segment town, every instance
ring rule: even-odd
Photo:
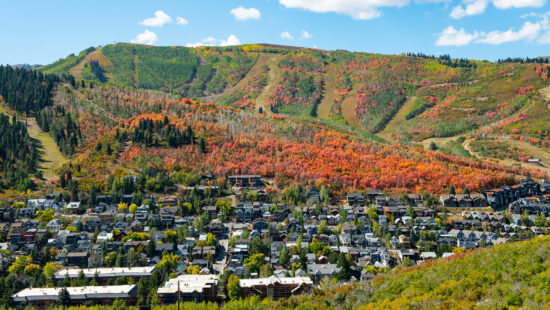
[[[331,197],[326,188],[292,186],[276,197],[270,193],[271,181],[259,175],[235,175],[214,184],[215,175],[207,172],[196,187],[177,187],[175,195],[116,195],[98,193],[85,204],[54,193],[24,201],[4,201],[0,210],[0,251],[1,291],[10,293],[2,299],[6,305],[25,305],[43,310],[52,305],[87,305],[123,302],[127,305],[153,305],[208,301],[219,302],[250,296],[277,299],[310,291],[324,281],[369,281],[378,274],[435,259],[448,257],[469,249],[493,246],[550,233],[550,181],[535,182],[528,176],[515,185],[472,193],[465,187],[459,194],[451,184],[447,194],[437,197],[428,193],[388,195],[379,190],[366,190],[348,194],[344,197]],[[127,175],[127,182],[137,182],[136,176]]]

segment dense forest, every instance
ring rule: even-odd
[[[146,146],[155,146],[166,145],[173,148],[183,145],[193,144],[195,139],[193,129],[189,126],[184,130],[178,128],[169,122],[168,117],[164,116],[163,121],[156,121],[151,119],[145,118],[140,119],[138,126],[133,131],[131,135],[132,142],[143,144]]]
[[[0,94],[11,108],[19,112],[27,113],[40,111],[43,108],[52,104],[51,96],[56,82],[60,81],[58,76],[55,75],[43,74],[39,72],[22,69],[14,69],[10,66],[0,66]]]
[[[4,114],[0,114],[0,147],[0,162],[2,171],[0,188],[15,188],[20,191],[34,188],[34,182],[29,178],[29,174],[36,172],[39,164],[39,153],[36,143],[29,137],[25,124],[17,120],[14,115],[10,122],[10,117]]]
[[[46,107],[36,114],[36,119],[38,124],[42,130],[49,133],[54,138],[62,153],[69,155],[73,154],[76,150],[82,139],[80,129],[72,118],[71,114],[66,112],[63,106]]]

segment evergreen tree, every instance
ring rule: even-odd
[[[456,195],[456,192],[453,184],[451,184],[449,190],[449,194],[452,195]]]
[[[65,307],[70,305],[70,295],[66,287],[63,287],[59,292],[58,294],[57,303],[58,306],[62,306],[64,310],[65,308]]]

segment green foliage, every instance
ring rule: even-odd
[[[250,257],[245,259],[244,264],[247,268],[248,273],[258,272],[260,271],[260,267],[264,264],[265,264],[265,257],[263,253],[259,253],[257,254],[251,255]]]
[[[127,86],[135,86],[143,88],[156,89],[164,89],[168,90],[181,88],[183,84],[189,82],[192,78],[198,63],[198,59],[191,49],[186,48],[166,47],[149,47],[136,45],[122,44],[108,45],[102,49],[103,54],[107,56],[113,64],[113,77],[115,83]]]
[[[101,82],[105,82],[108,80],[107,79],[104,74],[105,72],[97,60],[92,60],[85,64],[83,70],[82,68],[81,74],[83,79],[97,81]]]
[[[64,308],[70,304],[70,295],[66,287],[63,287],[59,292],[56,304],[60,306],[63,306]]]
[[[62,58],[51,64],[38,68],[38,71],[45,73],[60,75],[67,74],[70,68],[79,63],[85,58],[85,56],[94,51],[95,51],[95,47],[90,47],[80,52],[78,56],[71,54],[65,58]]]
[[[192,129],[189,125],[185,130],[178,128],[174,124],[169,123],[168,118],[165,117],[164,121],[154,121],[151,119],[144,118],[140,120],[139,125],[132,131],[132,142],[139,143],[149,146],[158,146],[165,145],[174,148],[182,145],[186,145],[194,143],[195,137]]]
[[[15,261],[8,269],[11,274],[15,274],[15,275],[19,274],[24,271],[25,267],[32,263],[32,258],[29,256],[25,256],[23,255],[18,257]]]
[[[80,129],[77,123],[73,119],[70,113],[67,113],[64,107],[60,106],[43,108],[39,113],[36,114],[36,119],[38,124],[42,130],[49,133],[54,139],[63,154],[69,155],[74,154],[77,148],[82,141],[82,137]]]
[[[406,112],[405,117],[408,120],[413,118],[421,114],[430,106],[428,102],[422,98],[418,98],[413,102],[413,106]]]
[[[52,104],[51,94],[56,84],[59,80],[58,76],[38,72],[21,69],[14,69],[10,66],[4,66],[0,65],[0,95],[9,106],[16,111],[28,113],[32,112],[36,112],[43,108]]]
[[[465,140],[465,137],[460,137],[457,139],[448,141],[441,149],[445,154],[465,158],[471,158],[472,156],[470,152],[464,148],[463,144]]]
[[[231,300],[236,300],[236,299],[240,298],[240,286],[239,279],[234,275],[230,275],[228,279],[227,287],[228,295]]]
[[[38,166],[39,154],[36,142],[29,137],[25,124],[19,121],[14,115],[11,121],[7,115],[0,113],[0,131],[2,134],[0,137],[0,164],[1,172],[0,179],[0,188],[14,188],[20,191],[24,191],[35,188],[34,182],[30,179],[29,174],[37,171]]]

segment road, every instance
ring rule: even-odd
[[[229,237],[227,237],[231,234],[232,228],[231,223],[225,223],[224,225],[226,233],[224,233],[223,237],[219,241],[219,249],[216,257],[216,261],[213,265],[212,268],[216,273],[220,274],[224,272],[225,266],[227,262],[228,253],[229,245]]]

